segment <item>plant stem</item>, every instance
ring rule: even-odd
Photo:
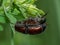
[[[12,29],[11,30],[11,45],[14,45],[14,34],[12,33],[14,33]],[[10,8],[12,13],[12,10],[14,10],[13,7],[13,1],[15,0],[10,0]]]

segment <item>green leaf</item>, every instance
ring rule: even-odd
[[[39,15],[43,15],[41,16],[45,15],[45,12],[42,10],[37,9],[37,11],[41,14]]]
[[[14,9],[13,13],[12,11],[13,16],[18,20],[16,21],[20,21],[26,18],[23,17],[25,16],[22,16],[20,12],[16,9]]]
[[[3,4],[6,8],[7,7],[10,5],[10,0],[3,0]]]
[[[14,3],[13,4],[17,10],[21,13],[21,15],[25,17],[26,20],[28,18],[26,12],[27,14],[26,10],[27,9],[25,9],[21,6]]]
[[[0,23],[6,23],[5,16],[4,18],[1,14],[0,16]]]
[[[36,10],[34,11],[38,11],[36,12],[39,13],[41,15],[45,15],[45,12],[43,10],[39,9],[33,5],[32,6],[31,4],[30,9]]]
[[[20,9],[23,15],[26,19],[28,18],[27,15],[26,9],[25,9],[22,7],[20,7]]]
[[[12,23],[16,23],[17,20],[16,19],[11,13],[7,13],[7,11],[4,6],[4,12],[7,19],[8,20]]]
[[[14,0],[14,3],[19,4],[21,4],[26,1],[24,0]]]
[[[31,4],[35,4],[33,3],[37,0],[26,0],[26,2],[24,3]]]
[[[13,1],[17,4],[27,4],[25,3],[30,4],[35,4],[33,3],[37,0],[15,0]]]

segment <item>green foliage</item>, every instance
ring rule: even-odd
[[[38,16],[42,17],[40,16],[45,15],[44,11],[41,10],[36,7],[34,3],[36,0],[1,0],[0,3],[1,1],[0,12],[0,23],[1,23],[5,24],[3,23],[7,23],[11,24],[9,23],[15,24],[17,22],[15,21],[20,21],[26,19],[30,18],[28,17],[34,17]],[[12,1],[12,2],[11,3],[11,1]],[[1,25],[2,24],[0,24],[0,25]]]
[[[4,13],[8,23],[9,23],[9,22],[14,24],[15,22],[16,24],[16,18],[9,12],[7,12],[7,11],[4,6]]]
[[[36,7],[34,2],[37,0],[1,0],[0,3],[1,1],[0,5],[1,3],[0,8],[0,31],[4,30],[4,26],[4,25],[9,25],[9,28],[10,28],[12,33],[12,38],[13,36],[14,30],[14,26],[16,22],[17,21],[21,21],[29,18],[30,17],[34,17],[38,16],[43,17],[41,16],[45,15],[44,11],[40,9],[39,9]],[[5,28],[8,28],[7,26]],[[8,29],[6,29],[6,30],[7,30]]]
[[[34,17],[38,16],[43,17],[41,16],[45,15],[44,11],[40,9],[37,8],[35,4],[35,1],[37,0],[0,0],[0,31],[6,30],[10,30],[12,35],[11,37],[12,39],[11,38],[12,45],[15,45],[13,43],[13,39],[15,31],[14,27],[16,22],[19,21],[21,21],[29,18],[30,17]]]

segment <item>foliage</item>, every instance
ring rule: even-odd
[[[38,16],[43,17],[41,16],[45,15],[44,11],[40,9],[37,8],[35,4],[35,1],[37,0],[0,0],[0,31],[5,30],[9,30],[7,29],[11,30],[12,38],[13,39],[14,33],[15,31],[14,32],[15,29],[14,28],[16,21],[20,21],[28,19],[30,17],[34,17]],[[13,41],[12,39],[12,45],[13,45]]]
[[[32,17],[40,16],[40,17],[45,14],[44,11],[41,10],[37,8],[34,2],[37,0],[0,0],[1,4],[0,2],[0,24],[1,25],[4,26],[2,25],[6,23],[11,24],[15,24],[17,20],[18,21],[21,21],[25,19],[29,19],[27,18]],[[0,27],[0,31],[2,29],[1,26]]]

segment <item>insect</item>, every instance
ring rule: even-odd
[[[44,31],[45,31],[46,25],[46,17],[44,17],[48,14],[46,14],[40,18],[30,18],[27,20],[20,22],[22,21],[17,21],[15,25],[15,30],[22,33],[27,34],[33,35],[41,33]],[[36,21],[36,19],[37,19],[37,20]],[[41,20],[38,20],[39,19]]]

